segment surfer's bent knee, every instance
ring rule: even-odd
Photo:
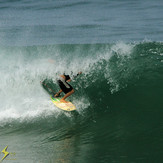
[[[71,90],[65,94],[71,93],[71,94],[75,92],[73,88],[72,90]]]

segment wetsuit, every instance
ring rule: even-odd
[[[57,80],[58,83],[63,92],[66,94],[72,90],[74,88],[68,83],[67,82],[68,79],[69,81],[70,77],[69,75],[64,75],[65,77],[65,79],[61,77],[60,76],[59,80]]]

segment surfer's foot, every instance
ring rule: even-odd
[[[66,101],[63,99],[61,99],[60,102],[67,103],[69,102],[67,101]]]

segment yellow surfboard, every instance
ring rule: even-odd
[[[74,104],[72,104],[69,100],[68,103],[66,103],[60,102],[60,100],[62,98],[56,98],[51,96],[51,99],[54,104],[59,108],[66,111],[72,111],[76,110],[76,108]]]

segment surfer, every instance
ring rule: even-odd
[[[61,89],[62,90],[58,90],[60,91],[58,92],[53,96],[58,97],[62,91],[63,92],[65,93],[64,97],[59,101],[62,102],[67,103],[67,101],[65,99],[74,93],[74,89],[73,88],[69,83],[71,80],[70,76],[68,75],[67,75],[63,74],[65,75],[60,75],[59,79],[57,81],[58,84]],[[83,72],[79,72],[76,76],[77,76]]]

